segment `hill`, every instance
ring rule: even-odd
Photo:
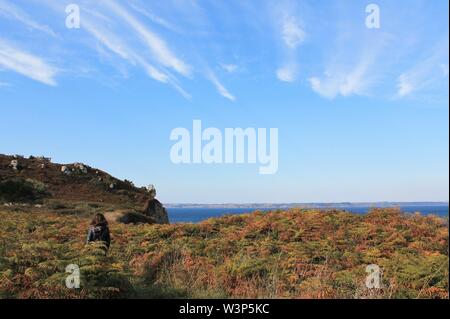
[[[52,163],[50,159],[39,157],[26,158],[19,156],[0,155],[0,203],[19,203],[46,204],[51,202],[76,203],[95,203],[125,208],[137,207],[142,208],[149,194],[145,188],[137,188],[131,182],[118,179],[99,169],[93,168],[81,163],[65,164]]]
[[[84,245],[89,219],[79,215],[67,215],[48,212],[43,208],[30,214],[11,208],[4,208],[0,216],[0,296],[12,298],[161,298],[174,297],[197,298],[398,298],[448,298],[448,221],[434,216],[406,215],[395,209],[376,209],[365,215],[356,215],[341,211],[302,210],[298,209],[266,213],[256,212],[252,214],[211,219],[198,224],[154,225],[135,225],[111,224],[112,246],[107,256],[95,245]],[[66,268],[71,263],[80,267],[81,289],[69,289],[65,287]],[[365,285],[367,275],[366,266],[377,264],[382,272],[380,289],[368,289]]]

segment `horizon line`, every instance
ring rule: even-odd
[[[445,204],[449,205],[449,200],[444,200],[440,201],[370,201],[354,202],[350,201],[334,202],[277,202],[279,203],[271,202],[251,202],[239,203],[235,202],[223,203],[191,203],[185,202],[173,203],[165,203],[166,206],[171,205],[217,205],[238,205],[242,206],[249,205],[334,205],[332,204],[343,205],[347,204],[356,205],[381,204],[417,204]]]

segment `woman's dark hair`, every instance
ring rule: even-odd
[[[100,213],[97,213],[94,217],[91,223],[91,225],[97,225],[101,223],[105,224],[109,224],[108,223],[104,215]]]

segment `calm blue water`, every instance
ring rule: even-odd
[[[255,208],[168,208],[169,218],[171,223],[180,223],[189,222],[196,223],[214,217],[218,217],[231,214],[242,214],[254,212]],[[449,213],[449,206],[443,206],[405,206],[401,207],[402,211],[409,213],[419,212],[425,215],[432,214],[448,217]],[[348,211],[359,214],[366,214],[372,207],[339,207],[338,209]],[[258,209],[261,211],[269,211],[275,209]]]

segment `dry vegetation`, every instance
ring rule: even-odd
[[[59,164],[33,157],[28,158],[8,156],[0,154],[0,203],[45,203],[52,200],[57,200],[65,202],[94,202],[125,207],[143,207],[148,195],[146,190],[134,186],[130,181],[118,179],[101,170],[84,165],[86,171],[82,172],[75,169],[77,164]],[[17,160],[20,168],[14,171],[10,166],[12,160]],[[64,165],[72,171],[70,175],[63,174],[61,170]],[[114,188],[109,187],[113,184]]]
[[[106,257],[97,246],[86,246],[84,241],[89,221],[84,215],[42,212],[16,212],[11,210],[0,213],[0,297],[7,298],[170,298],[174,297],[203,298],[240,298],[448,298],[448,221],[434,216],[406,215],[394,210],[373,210],[370,214],[363,216],[337,211],[293,210],[286,212],[256,213],[249,215],[221,217],[196,224],[162,225],[133,225],[111,224],[113,240],[111,250]],[[365,267],[369,264],[378,264],[383,270],[382,290],[365,289]],[[81,290],[72,290],[65,287],[65,267],[69,264],[79,264],[81,271]]]

